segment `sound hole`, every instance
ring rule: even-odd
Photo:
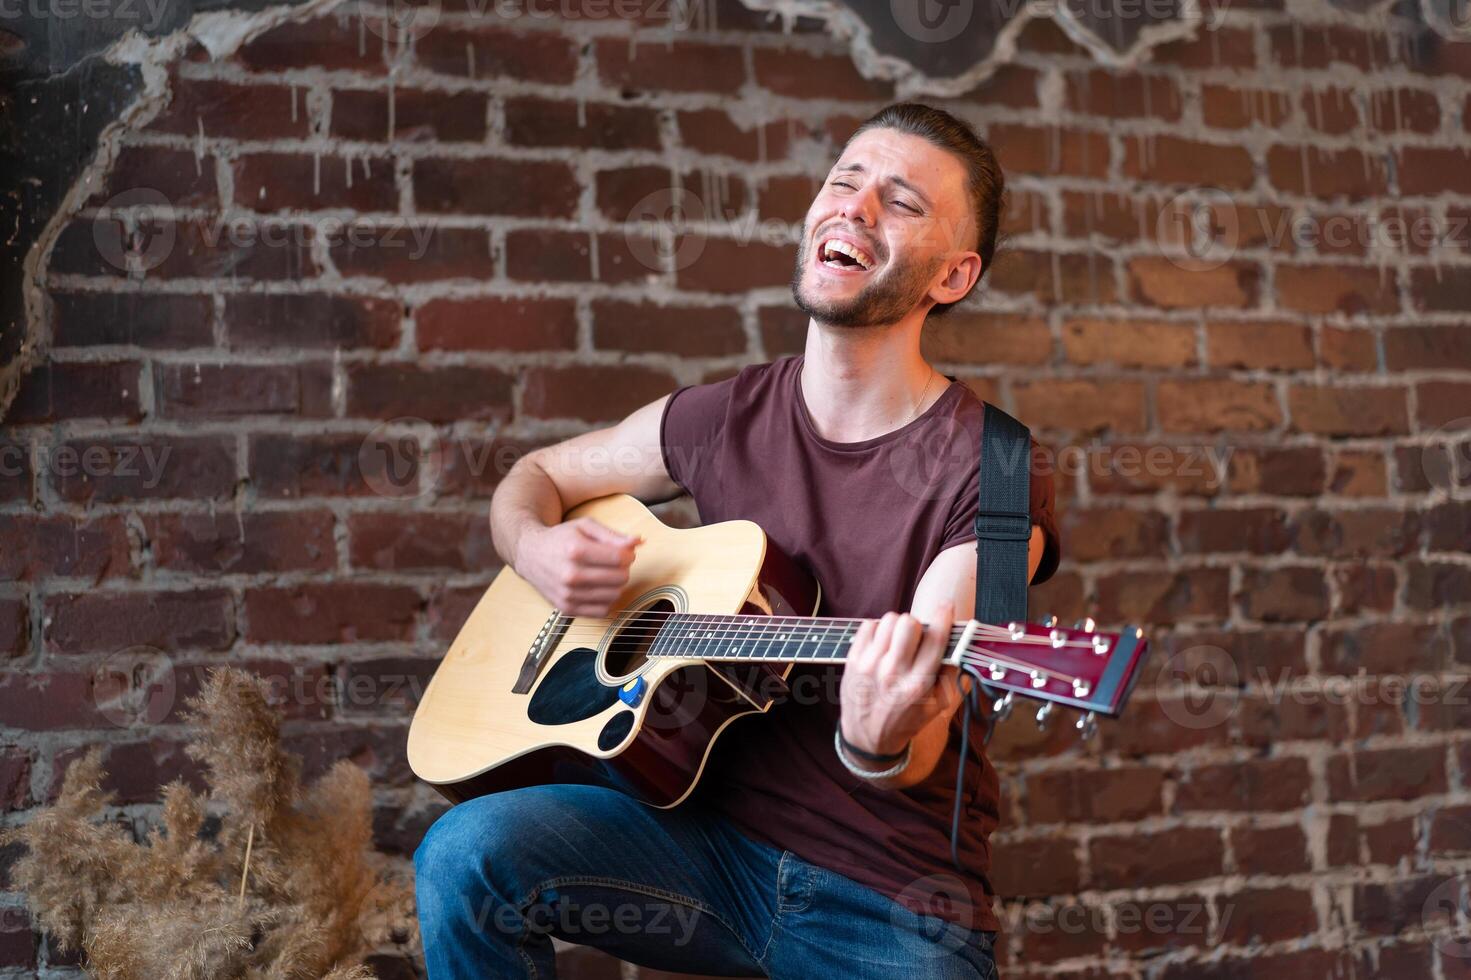
[[[624,678],[638,671],[647,661],[647,652],[659,630],[667,621],[667,616],[675,611],[673,603],[667,599],[659,599],[626,620],[609,643],[605,658],[605,670],[611,678]]]

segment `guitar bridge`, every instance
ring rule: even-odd
[[[554,609],[535,637],[524,660],[516,681],[512,689],[513,693],[526,694],[530,692],[548,655],[556,646],[565,632],[569,618],[563,617],[559,609]]]

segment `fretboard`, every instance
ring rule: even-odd
[[[667,617],[649,648],[649,656],[670,656],[726,661],[817,661],[839,663],[844,661],[854,635],[863,620],[823,618],[674,614]],[[957,631],[952,631],[952,643]]]

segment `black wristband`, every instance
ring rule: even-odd
[[[863,761],[879,764],[894,764],[904,757],[909,747],[899,752],[890,754],[881,754],[869,752],[853,746],[842,733],[840,724],[838,730],[838,738],[844,751],[854,757]]]

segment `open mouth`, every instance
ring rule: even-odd
[[[827,268],[850,272],[868,272],[874,267],[875,261],[869,253],[848,242],[835,238],[825,239],[819,246],[817,257],[818,263]]]

